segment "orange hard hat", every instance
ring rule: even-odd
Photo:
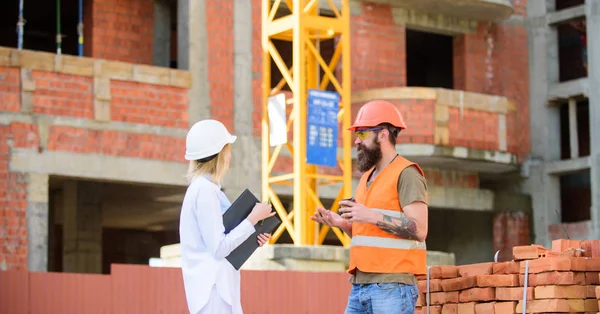
[[[362,127],[373,127],[383,123],[388,123],[400,129],[407,129],[401,114],[394,104],[388,101],[382,100],[372,100],[363,105],[358,112],[354,124],[348,130],[355,130]]]

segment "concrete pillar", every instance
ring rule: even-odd
[[[261,140],[253,136],[253,113],[254,109],[252,79],[253,73],[252,54],[252,0],[241,0],[234,2],[234,121],[234,132],[239,138],[232,147],[232,159],[230,173],[226,178],[225,187],[227,196],[233,201],[244,189],[249,188],[259,199],[261,194]]]
[[[63,227],[63,272],[90,273],[102,273],[102,211],[103,183],[97,182],[73,181],[68,181],[64,183],[64,197],[63,202],[64,206]]]
[[[47,271],[48,263],[48,239],[49,229],[48,225],[49,219],[49,202],[48,175],[44,174],[38,174],[30,173],[27,177],[27,216],[28,266],[28,271]]]
[[[192,86],[189,91],[189,103],[188,107],[190,126],[199,120],[209,118],[211,105],[209,90],[208,71],[208,54],[206,4],[206,0],[178,0],[177,10],[178,16],[177,26],[178,38],[178,54],[177,58],[178,68],[189,71],[192,77]]]
[[[591,220],[594,232],[593,239],[600,239],[600,122],[600,89],[597,87],[600,86],[600,0],[585,0],[585,9],[587,24],[587,43],[588,65],[589,102],[590,114],[590,143],[591,149],[590,153],[591,163],[591,168],[590,172],[591,178]]]
[[[153,63],[155,66],[168,67],[170,66],[171,30],[171,10],[170,1],[164,0],[154,0],[154,16]]]
[[[548,236],[548,225],[560,223],[560,216],[556,213],[560,211],[560,191],[557,177],[546,175],[543,163],[560,159],[560,127],[559,112],[557,108],[552,108],[547,105],[549,84],[558,82],[557,34],[555,28],[551,28],[545,23],[533,23],[528,27],[529,45],[530,89],[530,122],[531,146],[530,175],[527,183],[532,196],[535,242],[539,244],[548,246],[551,242]],[[527,6],[528,17],[540,17],[553,9],[553,1],[528,1]]]

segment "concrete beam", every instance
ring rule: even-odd
[[[99,180],[144,183],[165,185],[186,186],[185,174],[187,170],[187,165],[183,163],[144,159],[101,155],[82,154],[69,152],[53,151],[46,151],[40,154],[36,150],[22,149],[13,149],[10,160],[9,167],[10,171],[52,175]]]
[[[548,90],[548,99],[551,101],[566,101],[572,97],[588,97],[589,93],[589,87],[588,78],[581,78],[564,82],[556,83],[549,85]]]
[[[112,79],[165,86],[171,86],[189,88],[191,84],[191,76],[189,72],[161,67],[85,57],[74,56],[29,50],[19,50],[12,48],[0,47],[0,56],[10,56],[6,58],[0,58],[0,66],[20,68],[28,70],[35,70],[95,78]],[[110,90],[94,88],[94,95],[97,99],[110,100]],[[29,75],[25,75],[26,79],[23,83],[23,90],[30,92],[34,91],[36,86]]]
[[[544,163],[544,168],[546,175],[555,175],[559,176],[568,174],[578,172],[582,170],[590,169],[591,165],[591,161],[590,156],[573,159],[563,160]]]
[[[119,122],[113,121],[109,123],[88,119],[64,116],[56,116],[37,114],[34,116],[20,113],[0,112],[0,125],[8,125],[13,122],[18,122],[37,125],[41,133],[47,132],[49,127],[54,126],[63,126],[88,129],[93,130],[109,130],[113,131],[140,134],[145,134],[181,138],[185,138],[187,130],[183,129],[165,127],[123,122]],[[48,134],[39,134],[47,140]]]
[[[547,23],[550,25],[554,25],[566,22],[573,19],[581,18],[585,17],[585,4],[580,5],[561,10],[553,12],[548,13],[546,17]]]
[[[557,11],[549,12],[544,15],[534,15],[527,18],[527,25],[531,27],[543,27],[548,25],[553,26],[567,22],[571,20],[585,17],[585,5],[583,4]]]

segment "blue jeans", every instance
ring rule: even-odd
[[[416,303],[418,296],[418,289],[416,285],[409,285],[398,283],[380,283],[375,284],[353,284],[346,309],[345,314],[410,314],[414,313]]]

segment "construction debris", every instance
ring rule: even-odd
[[[419,296],[415,313],[422,314],[487,314],[536,313],[599,313],[600,285],[600,240],[581,241],[560,239],[553,241],[551,250],[539,245],[519,246],[513,248],[513,260],[505,262],[494,262],[455,266],[433,266],[428,268],[428,275],[418,277]]]

